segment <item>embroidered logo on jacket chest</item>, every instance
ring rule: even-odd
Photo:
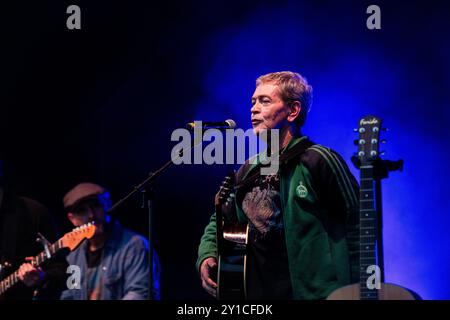
[[[303,181],[300,181],[299,184],[296,189],[296,194],[301,198],[306,198],[308,195],[308,190],[304,184],[303,185]]]

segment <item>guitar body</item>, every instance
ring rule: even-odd
[[[217,259],[218,263],[217,278],[217,298],[220,300],[242,300],[246,298],[246,277],[245,279],[248,225],[240,223],[236,220],[234,194],[233,192],[235,175],[234,172],[226,177],[216,197],[215,202],[217,225],[217,244],[218,254]]]
[[[245,285],[246,279],[245,275],[246,265],[246,250],[248,229],[247,225],[236,225],[225,228],[224,226],[224,236],[222,242],[221,250],[218,257],[218,275],[217,279],[218,287],[218,299],[223,300],[243,300],[246,296],[246,290]]]
[[[408,290],[400,286],[386,283],[380,283],[380,289],[373,289],[378,291],[378,300],[416,300],[413,294]],[[327,300],[361,300],[360,283],[349,285],[338,289],[334,291],[328,296]]]

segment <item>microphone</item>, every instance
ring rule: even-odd
[[[191,122],[186,125],[187,130],[193,130],[200,127],[204,130],[211,129],[217,129],[221,130],[226,129],[233,129],[237,126],[235,121],[231,119],[227,119],[229,120],[213,122],[205,121],[206,122],[201,121],[197,121]]]

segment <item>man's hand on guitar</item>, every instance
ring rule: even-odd
[[[20,266],[20,267],[18,271],[18,275],[20,280],[27,286],[29,287],[33,287],[37,286],[43,282],[44,278],[44,272],[41,268],[37,268],[35,267],[30,263],[25,263]],[[32,257],[31,257],[30,258],[26,258],[29,262]]]
[[[213,273],[217,271],[217,262],[216,258],[211,257],[206,259],[202,262],[200,269],[200,274],[203,288],[211,295],[214,297],[218,296],[217,295],[217,285],[215,281],[211,278],[213,274]]]

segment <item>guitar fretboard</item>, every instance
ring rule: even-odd
[[[360,296],[361,300],[378,300],[378,291],[375,289],[369,289],[367,285],[367,281],[370,275],[372,275],[367,273],[368,266],[377,265],[377,236],[378,232],[377,228],[378,216],[377,218],[376,198],[374,174],[374,167],[371,165],[364,165],[360,167]]]
[[[57,251],[61,250],[62,244],[61,239],[56,242],[48,246],[50,257],[45,250],[33,258],[30,262],[33,266],[37,267],[47,260],[55,255]],[[17,270],[11,274],[0,282],[0,296],[4,293],[10,288],[19,282],[19,271]]]

